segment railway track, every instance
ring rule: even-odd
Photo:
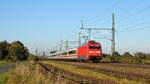
[[[150,69],[150,64],[131,64],[117,63],[113,63],[107,62],[109,63],[105,62],[96,63],[86,62],[76,62],[68,61],[58,60],[60,61],[56,60],[54,61],[60,62],[58,61],[62,62],[66,62],[75,63],[90,64],[95,65],[95,66],[99,65],[112,66],[118,67],[116,66],[121,67],[126,67],[137,68]],[[42,59],[44,60],[40,60],[42,61],[46,60],[47,61],[53,61],[48,59]]]
[[[113,66],[126,67],[138,68],[149,69],[150,69],[150,65],[142,64],[128,64],[116,63],[98,63],[101,64],[109,66]]]
[[[44,72],[53,74],[54,77],[58,77],[56,76],[60,75],[58,76],[69,81],[68,84],[72,84],[70,83],[77,84],[118,84],[114,81],[110,80],[99,79],[91,77],[85,76],[78,74],[73,73],[57,67],[50,65],[39,62],[38,63],[44,71]]]
[[[150,83],[150,72],[149,65],[145,66],[144,64],[144,66],[140,65],[141,66],[135,65],[119,64],[113,64],[99,63],[97,64],[89,63],[73,62],[60,62],[62,63],[75,66],[86,69],[88,69],[102,73],[112,76],[119,77],[119,78],[123,78],[131,80],[141,80],[141,79],[147,82],[148,83]]]

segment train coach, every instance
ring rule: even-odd
[[[86,61],[99,62],[102,58],[102,48],[100,43],[95,41],[88,41],[86,44],[77,48],[67,50],[51,54],[49,58],[50,59],[67,60],[73,60]]]

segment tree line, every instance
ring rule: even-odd
[[[122,54],[122,55],[117,52],[115,52],[112,57],[110,54],[103,54],[103,58],[102,61],[105,62],[116,62],[120,63],[135,64],[150,64],[150,54],[149,53],[137,52],[131,54],[130,52],[126,52]]]
[[[15,41],[11,43],[10,43],[6,41],[2,41],[4,42],[0,42],[0,60],[5,60],[16,61],[20,61],[27,60],[29,56],[29,49],[28,51],[27,47],[23,46],[25,45],[19,41]]]

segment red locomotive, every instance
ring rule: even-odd
[[[75,60],[86,61],[99,62],[102,57],[102,48],[100,43],[98,42],[92,41],[88,41],[86,44],[77,48],[64,51],[51,54],[50,57],[50,59],[54,59],[69,60]]]

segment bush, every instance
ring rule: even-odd
[[[30,54],[28,58],[28,60],[36,60],[37,56],[33,54]]]
[[[115,62],[119,63],[134,64],[150,64],[150,54],[146,54],[141,52],[137,52],[133,54],[133,55],[128,52],[126,52],[122,55],[121,55],[117,52],[115,52],[113,56],[112,56],[108,54],[104,54],[103,57],[102,62]]]
[[[11,44],[6,41],[3,42],[0,42],[0,58],[1,60],[5,60],[18,61],[18,60],[22,61],[23,60],[27,60],[28,56],[29,56],[29,52],[27,48],[23,45],[24,44],[19,41],[12,42]]]
[[[36,65],[29,63],[19,63],[21,64],[17,64],[15,69],[9,72],[9,75],[7,79],[9,79],[5,82],[8,82],[5,84],[52,84],[52,81],[51,81],[49,76],[47,76],[41,72],[40,66],[36,64]]]

